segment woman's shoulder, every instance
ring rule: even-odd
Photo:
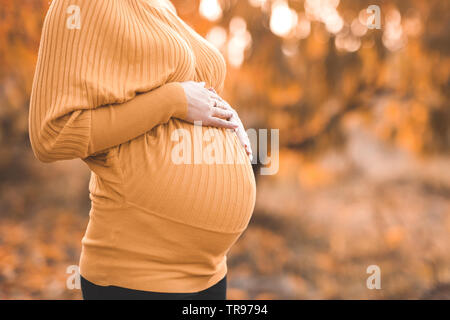
[[[59,30],[63,32],[62,28],[69,30],[76,29],[83,31],[95,29],[94,31],[99,32],[111,31],[117,23],[116,18],[130,15],[131,6],[124,6],[124,0],[52,0],[46,14],[44,22],[44,28],[52,27],[55,31]],[[119,19],[123,25],[129,19]]]
[[[115,0],[97,0],[93,1],[89,0],[51,0],[45,19],[48,20],[56,20],[58,21],[67,20],[67,18],[71,18],[81,20],[81,18],[94,13],[100,13],[103,8],[110,7],[114,6]]]
[[[170,0],[146,0],[151,2],[149,3],[154,3],[155,5],[163,7],[170,10],[171,11],[175,14],[177,14],[176,8]]]
[[[127,1],[121,0],[51,0],[46,16],[46,20],[55,19],[59,21],[64,17],[69,18],[77,18],[85,20],[91,20],[96,17],[99,18],[106,14],[113,16],[121,13],[124,15],[129,16],[132,11],[142,11],[139,15],[143,12],[148,16],[152,16],[152,11],[145,10],[145,7],[151,7],[157,9],[166,9],[172,14],[177,15],[177,10],[170,0],[138,0],[138,5],[130,3],[127,6]]]

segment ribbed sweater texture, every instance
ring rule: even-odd
[[[220,281],[227,272],[226,256],[232,246],[247,227],[254,209],[256,189],[252,167],[235,133],[229,130],[193,125],[183,120],[187,113],[187,99],[180,81],[203,81],[221,94],[226,74],[225,60],[219,51],[179,18],[173,5],[167,0],[53,0],[45,17],[30,102],[29,131],[33,152],[40,161],[47,162],[80,158],[87,164],[92,172],[89,186],[91,203],[90,218],[82,244],[80,272],[86,279],[99,285],[114,285],[132,289],[160,292],[196,292],[207,288]],[[183,154],[187,162],[174,161],[174,152],[181,144],[191,150],[214,150],[214,154],[232,150],[232,162],[195,161],[195,152]]]

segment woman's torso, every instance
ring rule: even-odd
[[[146,134],[120,146],[110,149],[107,153],[86,160],[96,176],[91,179],[90,188],[92,200],[100,207],[116,207],[122,201],[136,205],[149,211],[177,221],[216,231],[234,232],[243,231],[249,222],[255,199],[255,183],[251,165],[235,133],[228,130],[209,127],[197,127],[182,120],[171,118],[168,123],[157,126]],[[129,10],[134,12],[134,6],[139,5],[152,12],[151,21],[144,15],[134,15],[140,27],[123,33],[127,37],[147,38],[147,44],[143,50],[152,50],[152,61],[141,61],[137,48],[129,48],[130,56],[126,57],[130,69],[129,74],[135,74],[134,78],[118,85],[125,87],[123,91],[113,90],[126,96],[148,85],[148,81],[155,79],[162,82],[185,81],[202,81],[219,91],[222,89],[226,71],[225,62],[220,52],[183,22],[160,0],[141,1],[131,0]],[[164,54],[171,52],[176,46],[178,54]],[[152,31],[161,36],[156,37],[152,35]],[[156,72],[159,76],[153,76],[151,72]],[[140,68],[141,72],[132,72]],[[125,97],[116,97],[119,101]]]
[[[115,285],[140,290],[174,292],[178,290],[192,292],[204,289],[218,282],[226,273],[226,254],[247,226],[254,208],[256,188],[251,164],[235,133],[222,129],[196,126],[173,117],[167,123],[159,125],[144,135],[85,160],[92,172],[89,188],[92,205],[89,224],[84,238],[79,271],[87,279],[100,285]],[[220,93],[225,78],[226,64],[220,52],[183,22],[166,6],[164,1],[127,0],[113,3],[121,6],[117,25],[118,35],[112,43],[99,43],[99,47],[108,47],[109,51],[126,44],[125,54],[114,54],[103,59],[101,63],[110,63],[113,74],[115,64],[127,65],[125,81],[117,84],[116,77],[104,77],[101,86],[102,97],[98,104],[126,101],[135,94],[174,81],[203,81]]]

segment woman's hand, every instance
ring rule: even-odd
[[[186,81],[180,83],[184,90],[187,98],[188,106],[187,115],[183,120],[192,123],[200,120],[204,126],[209,126],[221,128],[236,129],[240,126],[237,122],[229,121],[233,116],[233,112],[226,109],[223,102],[213,99],[214,93],[205,88],[205,82]]]
[[[236,111],[230,106],[228,102],[227,102],[218,95],[213,88],[208,89],[213,93],[213,99],[218,101],[218,106],[232,112],[232,117],[228,120],[238,124],[238,128],[234,129],[240,141],[251,161],[253,160],[252,150],[249,138],[246,132],[242,122],[239,117]]]

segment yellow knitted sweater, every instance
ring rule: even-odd
[[[226,73],[226,65],[221,53],[179,18],[169,0],[53,0],[45,18],[30,103],[29,125],[32,148],[37,158],[44,162],[81,158],[91,168],[90,195],[92,203],[89,222],[82,244],[80,271],[85,278],[99,285],[114,285],[133,289],[162,292],[195,292],[211,287],[227,273],[226,254],[248,225],[255,203],[255,182],[250,163],[234,132],[222,129],[195,126],[183,120],[187,111],[187,100],[180,82],[191,80],[204,82],[221,94]],[[181,142],[193,150],[198,147],[220,153],[224,150],[234,150],[232,162],[174,161],[174,152]],[[183,159],[194,159],[194,155],[186,153]]]

